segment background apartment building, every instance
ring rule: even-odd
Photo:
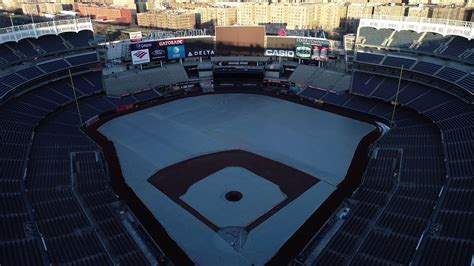
[[[115,23],[128,24],[132,23],[133,18],[136,10],[124,8],[116,8],[112,7],[100,6],[89,5],[77,3],[75,9],[79,11],[81,16],[89,16],[94,19],[107,21]]]
[[[196,27],[196,13],[163,10],[165,11],[150,12],[140,13],[137,14],[137,21],[139,26],[170,29],[176,30],[193,29]]]
[[[201,25],[227,26],[237,25],[237,8],[233,7],[199,7],[194,10],[200,17],[200,21]]]

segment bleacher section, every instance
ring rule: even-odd
[[[396,68],[400,68],[403,66],[405,73],[414,71],[441,79],[460,87],[461,91],[464,90],[473,96],[474,92],[474,84],[470,82],[471,78],[470,70],[474,70],[472,67],[470,67],[454,64],[451,66],[446,66],[441,60],[437,63],[420,61],[421,59],[389,55],[374,54],[367,52],[358,52],[356,55],[355,61],[367,64],[384,66]],[[409,75],[413,78],[417,78],[422,82],[426,82],[426,77],[418,77],[415,75]],[[433,78],[428,78],[429,82],[432,82]],[[455,65],[460,68],[454,68]],[[442,86],[441,89],[445,89]],[[454,90],[453,93],[457,93]]]
[[[347,203],[351,210],[348,216],[343,219],[343,224],[312,263],[321,264],[404,264],[431,265],[440,263],[462,265],[470,263],[473,247],[471,227],[474,210],[468,203],[474,196],[474,155],[471,151],[474,146],[473,134],[474,110],[472,106],[444,92],[414,83],[407,83],[403,91],[406,95],[398,99],[401,104],[410,108],[399,107],[395,113],[396,127],[392,129],[379,140],[374,148],[360,187]],[[337,95],[311,89],[303,91],[300,95],[310,100],[321,99],[328,103],[371,114],[390,121],[393,108],[391,104],[380,102],[357,96]],[[384,80],[381,85],[371,84],[371,88],[360,89],[361,84],[366,87],[373,78],[371,74],[355,72],[353,90],[371,97],[372,92],[387,88],[396,83],[396,79],[389,84],[385,84],[389,78],[384,77],[377,78]],[[302,252],[298,260],[305,259],[310,254]],[[383,100],[390,101],[390,93]]]
[[[427,32],[429,33],[425,33],[425,35],[420,42],[416,50],[429,53],[435,53],[435,52],[441,45],[441,44],[445,43],[449,40],[448,39],[439,34],[435,33],[433,33]]]
[[[342,91],[349,90],[350,86],[351,75],[344,73],[337,72],[329,70],[322,68],[317,68],[305,65],[299,65],[291,75],[289,76],[288,81],[296,84],[300,86],[302,85],[306,87],[308,86],[316,88],[320,88],[328,90]]]
[[[100,264],[149,263],[126,229],[120,216],[121,208],[117,198],[110,188],[100,150],[79,128],[78,114],[71,95],[58,88],[70,88],[66,79],[42,86],[9,101],[0,108],[0,122],[2,129],[0,164],[0,210],[1,220],[0,263],[7,265],[30,264],[64,264],[79,263]],[[90,98],[80,98],[80,108],[83,121],[95,115],[118,107],[99,94]],[[74,81],[84,97],[103,90],[100,82],[100,73],[90,73],[74,77]],[[27,173],[25,177],[27,194],[24,198],[21,185],[23,173]],[[44,244],[37,237],[40,231]],[[27,156],[30,160],[25,164]]]
[[[359,29],[359,35],[357,44],[361,48],[365,47],[369,48],[374,47],[383,48],[389,50],[399,50],[412,53],[442,57],[458,60],[465,63],[474,64],[474,41],[457,36],[442,36],[441,34],[429,32],[419,33],[411,31],[394,31],[391,29],[378,29],[367,27],[363,27]],[[367,62],[371,62],[361,57],[359,60]],[[375,57],[370,58],[375,60]]]
[[[31,38],[23,39],[18,42],[9,42],[0,44],[0,67],[5,67],[12,64],[21,63],[25,61],[31,61],[35,60],[39,57],[67,52],[71,50],[76,50],[86,48],[91,48],[95,46],[93,32],[86,30],[75,33],[65,33],[58,35],[50,35],[42,36],[37,39]]]
[[[185,69],[182,64],[168,64],[158,68],[149,69],[137,72],[135,71],[126,71],[105,77],[104,81],[107,93],[107,94],[115,97],[119,97],[122,95],[150,89],[169,86],[188,82],[190,82]]]
[[[97,53],[94,51],[67,57],[64,59],[61,58],[43,62],[27,67],[19,66],[17,72],[5,75],[0,77],[0,99],[5,97],[8,94],[15,91],[21,91],[18,88],[24,84],[32,81],[42,76],[69,69],[69,68],[89,64],[98,63]],[[15,66],[10,69],[15,70]]]
[[[392,33],[393,33],[393,29],[382,29],[378,30],[374,28],[364,27],[359,29],[359,31],[360,43],[365,45],[368,46],[381,46],[386,45],[387,40]]]
[[[398,31],[394,33],[395,34],[391,37],[391,41],[390,41],[388,46],[393,48],[408,49],[420,38],[422,34],[411,31]]]

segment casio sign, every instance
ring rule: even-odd
[[[311,48],[304,46],[300,46],[296,48],[296,55],[299,57],[303,58],[307,58],[311,57]]]
[[[280,50],[272,49],[268,49],[266,50],[265,51],[265,56],[272,56],[289,57],[293,57],[295,56],[295,52],[290,50]]]

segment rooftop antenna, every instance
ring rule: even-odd
[[[396,107],[398,104],[398,97],[400,89],[402,76],[403,71],[404,67],[404,65],[401,66],[400,74],[398,82],[397,90],[396,92],[394,105],[393,109],[390,123],[390,127],[393,127],[394,125],[394,119],[396,108]]]

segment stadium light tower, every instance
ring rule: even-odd
[[[82,127],[83,127],[83,123],[82,118],[80,111],[80,110],[77,98],[76,91],[72,77],[71,71],[69,68],[69,74],[70,78],[71,86],[72,87],[75,101],[78,114],[81,126]]]
[[[395,100],[393,104],[394,105],[393,109],[390,123],[390,127],[393,127],[394,125],[394,118],[396,107],[398,103],[398,97],[400,89],[402,76],[403,71],[404,67],[404,65],[402,64],[400,72],[400,74],[398,82],[397,90],[395,96]]]

